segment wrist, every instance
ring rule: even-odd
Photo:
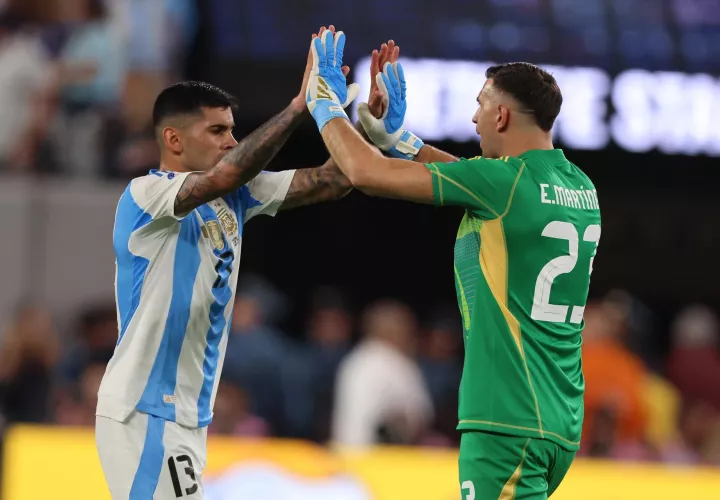
[[[319,131],[321,132],[327,123],[332,120],[338,118],[342,118],[349,121],[348,117],[341,105],[329,99],[319,99],[314,101],[310,107],[311,113],[317,124]]]
[[[399,138],[395,144],[387,151],[392,157],[409,160],[413,161],[420,151],[424,144],[422,140],[416,136],[411,132],[407,130],[403,130]]]

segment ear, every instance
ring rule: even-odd
[[[497,108],[496,119],[496,130],[499,132],[504,132],[507,128],[509,124],[509,120],[510,118],[509,113],[509,109],[502,104],[498,104]]]
[[[169,127],[165,127],[162,132],[162,136],[164,147],[170,151],[176,154],[182,154],[183,150],[183,145],[179,134],[176,128]]]

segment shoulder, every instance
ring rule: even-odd
[[[524,160],[518,157],[510,156],[504,156],[497,158],[491,158],[480,156],[477,156],[466,159],[462,159],[468,162],[475,164],[492,165],[498,166],[507,165],[522,165],[524,162]]]
[[[177,185],[181,185],[189,173],[181,173],[169,171],[151,170],[148,174],[134,178],[130,181],[128,189],[133,196],[147,194],[171,188]]]
[[[590,189],[594,189],[594,184],[589,176],[579,167],[575,164],[571,162],[569,162],[571,167],[577,174],[580,178],[582,178],[586,185],[586,188]]]
[[[510,156],[505,156],[498,158],[487,158],[479,156],[463,160],[466,169],[475,171],[484,179],[489,179],[497,182],[506,181],[511,183],[520,176],[526,167],[524,159]]]
[[[466,159],[461,159],[469,167],[487,170],[491,170],[500,173],[504,173],[517,174],[520,170],[524,169],[525,164],[525,160],[517,157],[505,156],[498,158],[488,158],[479,156]]]

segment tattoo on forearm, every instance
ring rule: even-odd
[[[285,210],[322,202],[339,199],[346,195],[352,188],[351,183],[334,163],[315,168],[300,169],[296,171],[281,210]]]
[[[241,187],[256,176],[274,157],[303,118],[303,114],[291,108],[287,108],[245,138],[212,169],[205,173],[192,173],[186,179],[175,200],[175,210],[177,214],[186,213],[201,205]]]
[[[215,188],[214,184],[209,177],[204,174],[196,173],[191,173],[187,177],[176,196],[174,207],[175,214],[179,215],[188,213],[199,206],[216,197],[214,196]]]

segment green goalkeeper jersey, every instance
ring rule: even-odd
[[[465,359],[460,392],[458,430],[477,430],[551,440],[566,449],[578,450],[583,418],[584,380],[581,363],[581,333],[593,262],[601,232],[601,217],[595,188],[589,178],[577,167],[568,161],[561,150],[531,150],[517,157],[461,159],[457,162],[427,164],[433,175],[434,198],[437,205],[462,207],[466,210],[457,235],[454,262],[455,285],[464,329]]]

